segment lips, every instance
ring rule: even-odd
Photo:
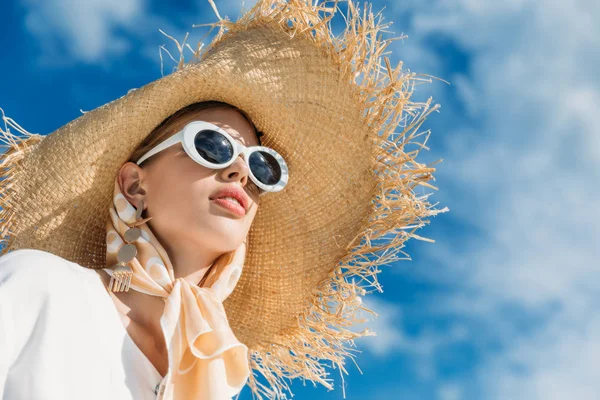
[[[249,200],[247,195],[243,189],[233,186],[222,188],[216,191],[209,199],[212,200],[220,199],[218,203],[225,205],[224,202],[229,203],[232,207],[243,208],[244,215],[248,209]],[[225,197],[230,197],[234,198],[239,202],[240,206],[238,206],[234,203],[228,200],[222,199]]]

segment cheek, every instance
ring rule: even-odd
[[[152,183],[151,187],[152,193],[149,194],[150,200],[155,207],[154,212],[160,220],[166,223],[180,227],[198,218],[198,216],[208,212],[209,205],[209,197],[213,186],[211,186],[210,177],[199,179],[182,173],[172,176],[165,174],[160,181],[156,180]]]

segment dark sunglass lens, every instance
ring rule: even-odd
[[[233,148],[228,140],[220,133],[212,130],[202,130],[196,134],[194,141],[195,147],[201,156],[208,161],[217,164],[222,164],[230,161],[234,153]]]
[[[268,185],[273,185],[279,182],[281,178],[281,169],[278,162],[271,154],[260,151],[256,151],[251,154],[249,160],[250,169],[257,179],[262,183]]]

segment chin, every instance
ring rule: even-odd
[[[233,223],[216,224],[211,227],[214,229],[204,230],[200,235],[201,238],[210,238],[210,242],[217,248],[224,249],[221,251],[225,252],[237,249],[244,240],[241,230],[243,228],[237,221],[232,221]]]

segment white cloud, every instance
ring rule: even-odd
[[[353,327],[353,331],[360,331],[367,327],[372,331],[376,333],[376,337],[364,337],[356,340],[357,346],[361,349],[365,349],[378,359],[384,359],[395,356],[397,352],[401,352],[404,356],[411,358],[415,374],[422,380],[430,380],[436,377],[436,373],[434,359],[437,354],[452,345],[467,340],[470,334],[462,324],[453,324],[444,335],[430,330],[426,330],[416,335],[409,335],[405,333],[402,309],[399,305],[377,298],[375,294],[371,294],[363,299],[365,306],[377,314],[377,316],[367,313],[363,314],[368,321],[363,324],[358,324]]]
[[[433,127],[433,135],[444,137],[448,144],[437,172],[438,179],[447,181],[451,190],[441,202],[452,210],[453,217],[473,225],[480,235],[471,243],[457,243],[461,236],[436,241],[433,250],[441,266],[433,272],[422,271],[430,278],[455,283],[454,291],[436,299],[432,310],[474,319],[472,327],[480,333],[472,338],[481,345],[483,361],[478,373],[488,399],[594,399],[600,391],[600,383],[594,364],[600,354],[600,282],[597,278],[600,255],[600,208],[595,204],[600,197],[600,137],[597,132],[600,125],[600,56],[597,39],[600,33],[600,3],[588,1],[566,3],[519,0],[504,2],[458,0],[453,2],[415,3],[395,7],[396,11],[409,14],[413,25],[410,39],[425,50],[424,38],[443,35],[471,56],[469,73],[451,77],[439,75],[456,86],[459,98],[468,112],[461,127]],[[492,352],[485,348],[485,341],[502,344],[502,352]],[[411,64],[416,72],[419,60],[415,57]],[[445,67],[440,65],[433,75],[442,73]],[[427,57],[424,66],[429,66],[433,57]],[[444,111],[444,98],[438,98]]]
[[[376,337],[367,337],[358,339],[359,347],[365,348],[377,357],[384,357],[393,353],[395,349],[405,347],[407,339],[405,337],[402,330],[402,313],[400,307],[394,304],[388,303],[382,300],[375,298],[376,294],[371,294],[362,302],[365,306],[377,314],[377,317],[368,313],[362,314],[367,318],[368,322],[356,325],[353,330],[358,332],[367,327],[372,331],[376,333]]]
[[[248,10],[255,4],[256,4],[256,0],[214,0],[216,6],[222,18],[229,17],[230,20],[236,20],[244,12]]]
[[[458,400],[463,398],[463,393],[460,385],[453,383],[446,383],[441,386],[438,391],[437,394],[439,400]]]
[[[600,320],[595,309],[584,308],[581,312],[588,315],[590,320],[584,323],[578,318],[571,318],[565,314],[561,314],[542,331],[534,336],[517,338],[513,346],[487,366],[488,370],[482,372],[484,384],[490,389],[490,399],[539,399],[552,400],[575,399],[596,399],[599,391],[597,364],[600,354]]]
[[[47,0],[43,1],[23,0],[27,10],[25,24],[28,29],[40,43],[40,47],[43,51],[42,60],[48,63],[55,64],[67,63],[73,60],[89,63],[102,63],[102,59],[108,55],[121,54],[127,51],[130,47],[129,41],[123,36],[122,31],[134,28],[136,23],[146,10],[143,0]]]
[[[487,230],[489,246],[469,250],[466,261],[475,263],[473,282],[493,294],[529,306],[538,306],[547,301],[558,300],[567,303],[580,296],[587,297],[589,293],[578,288],[593,274],[600,246],[595,245],[600,232],[592,221],[600,221],[600,211],[590,200],[600,195],[599,187],[588,180],[598,175],[600,141],[594,127],[598,120],[600,92],[598,82],[588,82],[585,89],[571,69],[573,61],[589,51],[584,40],[590,32],[582,32],[582,45],[574,46],[575,41],[571,36],[545,30],[552,18],[572,24],[562,29],[577,33],[579,21],[575,18],[565,20],[563,11],[548,12],[552,7],[534,8],[524,2],[509,3],[501,10],[498,2],[488,9],[479,3],[459,2],[448,16],[431,13],[418,19],[426,22],[417,23],[417,31],[439,26],[441,31],[469,46],[475,55],[472,85],[478,88],[466,97],[469,103],[483,104],[486,112],[477,147],[459,149],[448,158],[459,170],[440,169],[441,174],[450,174],[458,184],[469,185],[471,191],[481,190],[475,201],[487,201],[489,207],[478,215],[480,228]],[[528,10],[528,23],[512,35],[501,32],[511,31],[511,26],[495,21],[522,20],[514,11]],[[593,65],[582,65],[576,69],[583,76],[592,76]],[[458,211],[471,212],[473,203],[466,197]],[[500,32],[491,32],[489,26],[503,27]],[[536,49],[540,53],[531,53],[528,49]],[[483,41],[482,35],[488,37],[489,42]]]
[[[159,33],[159,28],[180,42],[184,39],[186,32],[190,33],[187,43],[194,48],[202,36],[207,33],[209,28],[195,28],[191,25],[214,22],[218,20],[208,0],[201,0],[196,3],[197,13],[165,16],[150,12],[148,0],[46,0],[42,2],[35,0],[22,0],[26,10],[25,25],[30,34],[38,41],[41,52],[39,60],[46,65],[60,66],[79,62],[98,65],[109,65],[112,57],[118,57],[132,51],[159,63],[159,46],[164,44],[174,57],[179,57],[173,42]],[[234,20],[255,4],[257,0],[215,0],[220,15]],[[163,51],[165,74],[170,72],[174,64],[168,61],[169,56]],[[186,52],[186,57],[191,57],[191,52]]]

